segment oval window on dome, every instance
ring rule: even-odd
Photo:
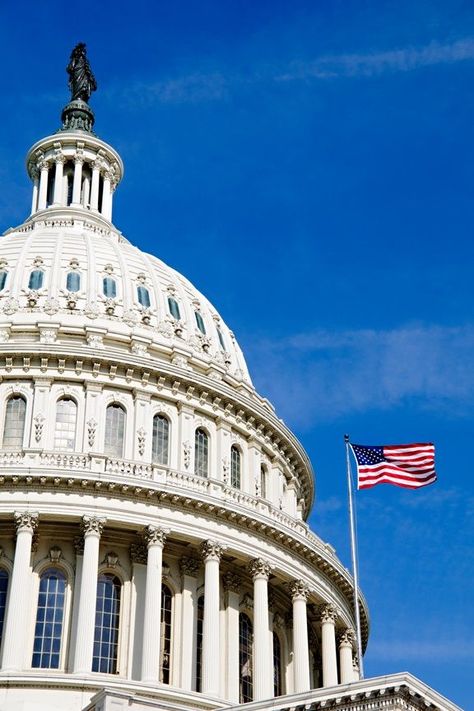
[[[79,272],[68,272],[66,282],[66,287],[69,292],[78,292],[80,289],[80,284],[81,280]]]
[[[206,335],[206,330],[205,326],[204,321],[200,312],[196,311],[195,313],[195,317],[197,325],[198,328],[203,335]]]
[[[219,329],[221,328],[216,328],[219,340],[222,350],[226,351],[226,347],[223,335],[221,330]]]
[[[180,315],[180,311],[178,302],[172,297],[168,297],[168,305],[171,316],[177,320],[180,320],[181,316]]]
[[[28,288],[32,290],[38,290],[42,288],[43,282],[44,274],[42,270],[33,270],[30,274],[28,285]]]
[[[103,293],[105,297],[110,298],[115,298],[117,294],[117,289],[116,282],[113,278],[109,277],[103,277]]]
[[[7,277],[8,273],[6,270],[0,270],[0,291],[2,291],[5,287]]]
[[[137,292],[138,302],[145,308],[149,308],[151,304],[150,297],[148,289],[145,286],[139,285],[137,287]]]

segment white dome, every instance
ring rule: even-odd
[[[10,318],[14,313],[13,324],[61,319],[62,329],[75,328],[85,325],[105,330],[103,337],[106,341],[112,334],[142,337],[149,345],[149,350],[167,348],[174,345],[183,350],[182,357],[192,357],[204,367],[213,364],[239,380],[250,382],[248,371],[241,351],[233,335],[209,301],[183,276],[157,258],[141,251],[112,229],[101,228],[94,222],[78,219],[75,215],[49,216],[29,222],[18,231],[11,230],[0,241],[0,267],[6,274],[0,296],[0,310]],[[43,272],[39,288],[30,278],[33,271]],[[68,283],[68,274],[78,275]],[[107,282],[104,294],[104,278]]]

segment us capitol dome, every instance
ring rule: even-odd
[[[182,274],[134,246],[113,224],[113,199],[124,172],[120,155],[93,132],[94,116],[88,102],[96,85],[82,45],[77,45],[68,68],[72,97],[62,113],[62,129],[36,142],[27,154],[27,170],[32,182],[31,214],[22,225],[6,231],[0,241],[0,534],[0,706],[1,710],[98,711],[231,708],[249,702],[252,708],[290,708],[289,699],[316,699],[314,709],[333,700],[386,698],[410,684],[360,682],[355,640],[352,578],[331,547],[311,532],[306,522],[314,499],[313,470],[303,447],[254,388],[240,346],[214,306]],[[364,648],[369,625],[366,603],[360,594],[359,603]]]

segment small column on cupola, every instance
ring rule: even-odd
[[[61,113],[62,127],[57,133],[38,142],[30,149],[27,159],[28,172],[33,182],[32,216],[45,210],[87,211],[91,217],[95,216],[108,222],[112,222],[112,203],[114,190],[123,176],[123,164],[120,157],[114,149],[96,136],[93,130],[95,118],[89,102],[91,95],[98,87],[86,55],[85,43],[80,43],[73,49],[67,69],[71,99]]]

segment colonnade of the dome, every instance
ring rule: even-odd
[[[212,537],[185,541],[178,530],[153,523],[140,527],[119,527],[117,521],[103,515],[85,514],[81,520],[38,513],[30,508],[1,519],[2,549],[0,564],[0,611],[4,616],[1,650],[1,674],[25,673],[28,669],[49,669],[54,673],[80,676],[109,673],[152,686],[163,684],[234,702],[256,700],[354,681],[358,676],[354,650],[354,635],[335,599],[320,597],[305,579],[303,567],[301,578],[289,578],[279,568],[278,560],[256,542],[254,556]],[[158,509],[152,519],[161,518]]]
[[[112,216],[112,203],[114,191],[123,174],[123,168],[119,156],[108,145],[88,134],[65,133],[39,141],[30,151],[27,160],[28,170],[33,183],[31,214],[50,208],[68,207],[87,210],[100,215],[110,223]]]

